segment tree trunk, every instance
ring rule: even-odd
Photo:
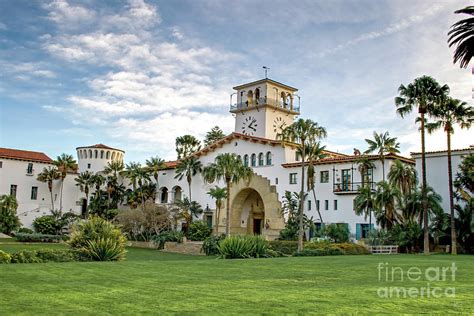
[[[453,195],[453,187],[452,170],[451,147],[451,126],[447,126],[447,143],[448,173],[449,196],[450,207],[451,221],[451,254],[456,255],[457,253],[456,231],[455,226],[454,206]]]
[[[52,189],[52,185],[53,184],[49,185],[49,189],[51,198],[52,208],[51,210],[54,211],[54,203]]]
[[[225,234],[226,232],[226,237],[229,237],[230,235],[230,213],[231,215],[230,208],[230,180],[226,180],[227,197],[226,200],[226,229]]]
[[[320,211],[321,210],[317,208],[316,198],[314,186],[313,184],[313,190],[312,188],[313,195],[315,206],[319,216],[321,224],[323,224],[323,221],[322,216]]]
[[[88,194],[86,194],[86,204],[85,213],[84,215],[87,220],[88,216]]]
[[[215,231],[215,235],[217,236],[219,232],[218,233],[219,224],[220,206],[217,206],[216,204],[216,216]]]
[[[304,140],[302,140],[302,166],[301,187],[300,196],[299,215],[298,213],[299,219],[298,240],[298,246],[297,251],[300,252],[303,250],[303,239],[304,231],[303,222],[304,200],[304,187],[305,181],[304,183],[305,175],[305,165],[304,167],[305,159],[305,149]]]
[[[190,202],[192,202],[191,187],[191,182],[192,181],[188,180],[189,197]]]
[[[156,188],[155,186],[155,191],[154,202],[157,203],[158,193],[159,188],[158,179],[158,174],[155,178]]]
[[[421,131],[422,167],[422,205],[423,213],[424,235],[424,254],[428,256],[430,251],[429,244],[429,239],[428,216],[428,209],[426,193],[427,182],[426,177],[426,168],[425,145],[425,115],[424,110],[421,114]]]
[[[62,203],[63,189],[64,181],[65,177],[62,177],[61,185],[60,196],[60,211],[62,211]]]

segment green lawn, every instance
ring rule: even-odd
[[[474,314],[474,256],[433,255],[428,257],[421,255],[390,255],[311,257],[235,260],[220,260],[213,258],[161,253],[155,250],[129,248],[128,260],[116,263],[60,263],[0,265],[0,314],[96,314],[177,313],[195,312],[204,313],[357,313],[428,313],[462,312]],[[406,270],[411,267],[417,267],[423,270],[430,267],[447,267],[454,261],[457,267],[456,280],[452,282],[450,271],[448,281],[431,281],[430,287],[455,288],[455,297],[378,298],[377,291],[380,287],[426,287],[427,280],[390,282],[378,280],[378,263],[386,263]],[[0,249],[8,251],[37,248],[45,245],[0,244]],[[57,244],[48,247],[65,247]]]

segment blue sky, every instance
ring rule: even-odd
[[[300,89],[302,117],[311,118],[327,128],[329,137],[324,141],[328,149],[351,153],[353,148],[366,148],[364,138],[370,137],[373,131],[388,131],[399,139],[403,154],[419,150],[419,136],[412,117],[404,119],[397,117],[393,100],[400,84],[407,84],[420,75],[427,74],[450,86],[452,95],[472,104],[471,71],[452,64],[452,51],[446,44],[448,28],[461,17],[452,12],[471,3],[463,0],[315,1],[203,1],[149,1],[135,0],[126,1],[58,0],[52,1],[8,0],[0,2],[0,146],[41,151],[53,157],[63,152],[74,154],[77,146],[101,143],[126,150],[126,161],[143,161],[153,155],[175,159],[174,138],[184,134],[192,134],[202,139],[208,129],[217,124],[228,134],[233,131],[233,118],[228,111],[229,97],[233,86],[263,78],[262,65],[270,67],[269,77]],[[453,143],[457,149],[474,143],[473,131],[456,131]],[[445,135],[438,133],[428,137],[427,150],[445,149]]]

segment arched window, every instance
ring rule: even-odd
[[[288,93],[286,98],[286,102],[285,102],[288,106],[289,104],[290,109],[293,109],[293,100],[292,95]]]
[[[253,105],[253,92],[251,89],[249,92],[248,90],[247,99],[247,106],[251,105],[252,103]]]
[[[168,189],[165,187],[163,187],[162,189],[161,187],[160,203],[168,203]]]
[[[111,160],[113,160],[111,161],[115,160],[115,152],[112,152]]]
[[[98,157],[98,150],[95,150],[94,153],[95,154],[94,157],[96,160]]]
[[[249,159],[247,154],[245,154],[244,157],[244,163],[243,161],[244,166],[248,167],[249,163]]]
[[[180,186],[175,186],[172,190],[173,198],[173,202],[181,201],[182,199],[182,190]]]
[[[252,154],[251,157],[251,166],[254,167],[256,166],[256,154]]]
[[[88,156],[90,160],[92,157],[92,151],[90,148],[88,151]]]
[[[266,157],[266,165],[272,165],[272,156],[271,152],[267,152]]]
[[[83,155],[83,158],[87,158],[87,151],[85,150],[82,151]]]
[[[264,164],[264,155],[263,153],[259,153],[258,158],[258,164],[259,166],[263,166]]]
[[[106,159],[110,159],[110,151],[107,151],[106,154]]]
[[[285,92],[282,91],[281,93],[280,102],[281,100],[281,105],[283,108],[287,108],[286,100],[286,96]]]
[[[261,89],[257,88],[255,90],[255,96],[256,104],[259,104],[260,94],[260,90]]]
[[[100,158],[103,159],[104,157],[104,152],[102,149],[101,152]]]

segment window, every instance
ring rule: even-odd
[[[289,183],[292,184],[297,184],[297,173],[290,173],[289,176]]]
[[[258,160],[258,162],[259,166],[263,166],[264,164],[264,157],[263,153],[259,153]]]
[[[320,200],[316,200],[316,210],[319,211],[320,209]]]
[[[329,181],[329,171],[321,171],[320,174],[320,182],[323,183],[328,183]]]
[[[101,150],[100,158],[103,159],[104,157],[104,152],[105,151]]]
[[[251,157],[251,166],[254,167],[256,166],[256,154],[252,154]]]
[[[0,162],[0,168],[4,167],[3,166],[3,162],[1,160]]]
[[[31,192],[31,200],[37,200],[38,188],[39,187],[33,186]]]
[[[325,200],[325,210],[328,210],[329,208],[329,201],[327,200]]]
[[[27,174],[32,174],[33,172],[33,163],[28,163],[27,170]]]
[[[278,184],[278,178],[275,178],[275,184]]]
[[[300,153],[299,152],[295,152],[295,159],[296,161],[300,161],[301,157]]]
[[[15,197],[16,197],[17,191],[17,185],[11,185],[10,190],[10,195],[14,196]]]
[[[266,165],[271,165],[272,163],[272,156],[271,152],[267,152],[266,157]]]
[[[337,210],[338,208],[338,201],[336,200],[334,200],[334,210]]]
[[[89,162],[87,165],[88,170],[89,169],[91,168],[91,164]]]
[[[308,200],[308,210],[311,210],[311,200]]]
[[[348,191],[350,190],[351,178],[351,169],[343,169],[342,172],[342,191]]]
[[[356,240],[368,238],[369,236],[370,229],[370,225],[368,224],[356,224]],[[372,226],[373,228],[373,223]]]
[[[244,163],[243,161],[244,166],[248,167],[249,163],[249,159],[247,154],[245,154],[244,157]]]

